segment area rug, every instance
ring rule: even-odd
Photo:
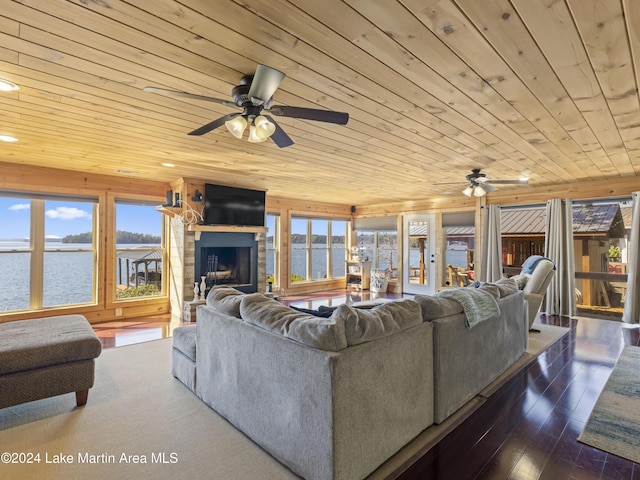
[[[625,346],[605,386],[598,399],[581,435],[578,440],[593,447],[630,460],[636,463],[640,463],[640,347]]]
[[[76,408],[74,393],[0,410],[0,452],[10,453],[9,463],[0,463],[0,478],[27,478],[31,480],[116,479],[200,479],[287,480],[299,478],[231,425],[201,401],[170,374],[171,354],[171,338],[104,350],[96,362],[96,379],[85,407]],[[441,425],[431,427],[370,475],[369,480],[392,479],[418,456],[435,444],[477,409],[486,399],[479,395]],[[545,326],[545,332],[531,341],[527,352],[495,385],[533,361],[540,352],[566,334],[568,329]]]

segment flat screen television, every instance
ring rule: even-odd
[[[205,193],[204,197],[205,203],[203,215],[204,225],[210,225],[260,226],[265,227],[265,192],[261,191],[213,184],[205,184]]]

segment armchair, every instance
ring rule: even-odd
[[[527,303],[527,308],[528,322],[530,331],[537,331],[531,328],[539,311],[546,291],[555,273],[556,268],[554,264],[550,259],[539,256],[531,256],[525,260],[522,266],[522,270],[520,274],[516,276],[519,287],[524,293],[524,297]]]

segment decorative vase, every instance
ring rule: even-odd
[[[200,291],[200,300],[203,301],[205,300],[206,282],[206,276],[201,276]]]

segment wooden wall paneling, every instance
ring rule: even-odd
[[[534,187],[519,187],[511,189],[501,189],[487,195],[487,204],[512,205],[526,205],[545,204],[548,199],[555,198],[570,198],[574,200],[599,199],[629,197],[631,193],[640,189],[640,180],[636,177],[621,178],[614,182],[593,182],[589,181],[579,182],[573,182],[569,184]]]
[[[117,192],[121,194],[143,194],[163,196],[168,184],[140,178],[124,177],[88,174],[83,172],[15,164],[0,162],[0,178],[3,188],[11,190],[40,192],[45,193],[53,192],[73,195],[84,192]]]

